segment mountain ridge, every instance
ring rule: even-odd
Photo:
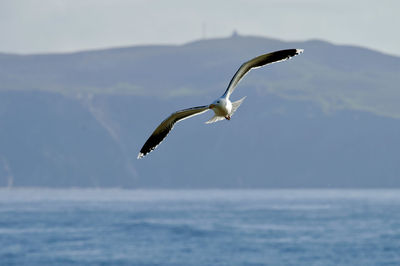
[[[142,46],[63,54],[17,56],[0,54],[0,185],[66,187],[127,187],[210,188],[257,187],[400,187],[398,154],[400,143],[398,139],[400,111],[398,85],[400,81],[400,58],[353,46],[340,46],[321,41],[289,42],[260,37],[239,36],[209,40],[201,40],[181,45]],[[152,130],[169,114],[177,110],[208,103],[222,94],[236,70],[244,61],[262,53],[285,48],[304,48],[305,52],[289,61],[275,64],[250,72],[234,92],[233,100],[248,96],[231,121],[223,121],[211,126],[203,124],[211,114],[204,115],[179,123],[157,150],[142,160],[136,160],[137,153]]]

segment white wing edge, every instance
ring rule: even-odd
[[[175,124],[179,122],[189,118],[203,113],[209,110],[208,104],[207,106],[194,107],[177,111],[173,113],[162,122],[158,126],[147,140],[138,154],[137,159],[141,159],[149,153],[157,148],[158,146],[166,137],[173,128]]]
[[[230,96],[233,92],[238,84],[245,76],[245,75],[253,69],[257,69],[270,64],[281,62],[291,59],[295,56],[296,56],[304,52],[304,49],[288,49],[286,50],[282,50],[269,53],[256,57],[242,64],[234,75],[222,97],[224,97],[229,98]],[[256,59],[262,56],[270,55],[279,52],[287,51],[290,50],[295,50],[295,51],[294,55],[288,56],[279,60],[273,61],[260,66],[252,66],[252,65]]]

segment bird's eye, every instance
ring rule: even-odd
[[[217,101],[217,103],[220,103],[220,101]]]

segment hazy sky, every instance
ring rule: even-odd
[[[144,44],[180,44],[204,37],[210,38],[229,36],[235,29],[242,35],[256,35],[289,40],[323,39],[338,44],[353,44],[371,48],[392,54],[400,55],[399,13],[400,9],[400,1],[396,0],[264,0],[231,0],[227,1],[207,0],[196,1],[184,0],[24,0],[0,0],[0,52],[10,52],[25,53],[71,51],[98,48]]]

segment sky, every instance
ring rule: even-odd
[[[400,34],[398,34],[400,1],[396,0],[350,0],[231,0],[227,1],[209,0],[193,1],[185,0],[37,0],[0,0],[0,52],[25,54],[29,53],[70,52],[84,50],[135,45],[162,44],[181,44],[204,38],[217,38],[230,36],[235,29],[240,35],[254,35],[290,41],[300,41],[312,39],[321,39],[337,44],[355,45],[369,48],[390,54],[400,56]]]

